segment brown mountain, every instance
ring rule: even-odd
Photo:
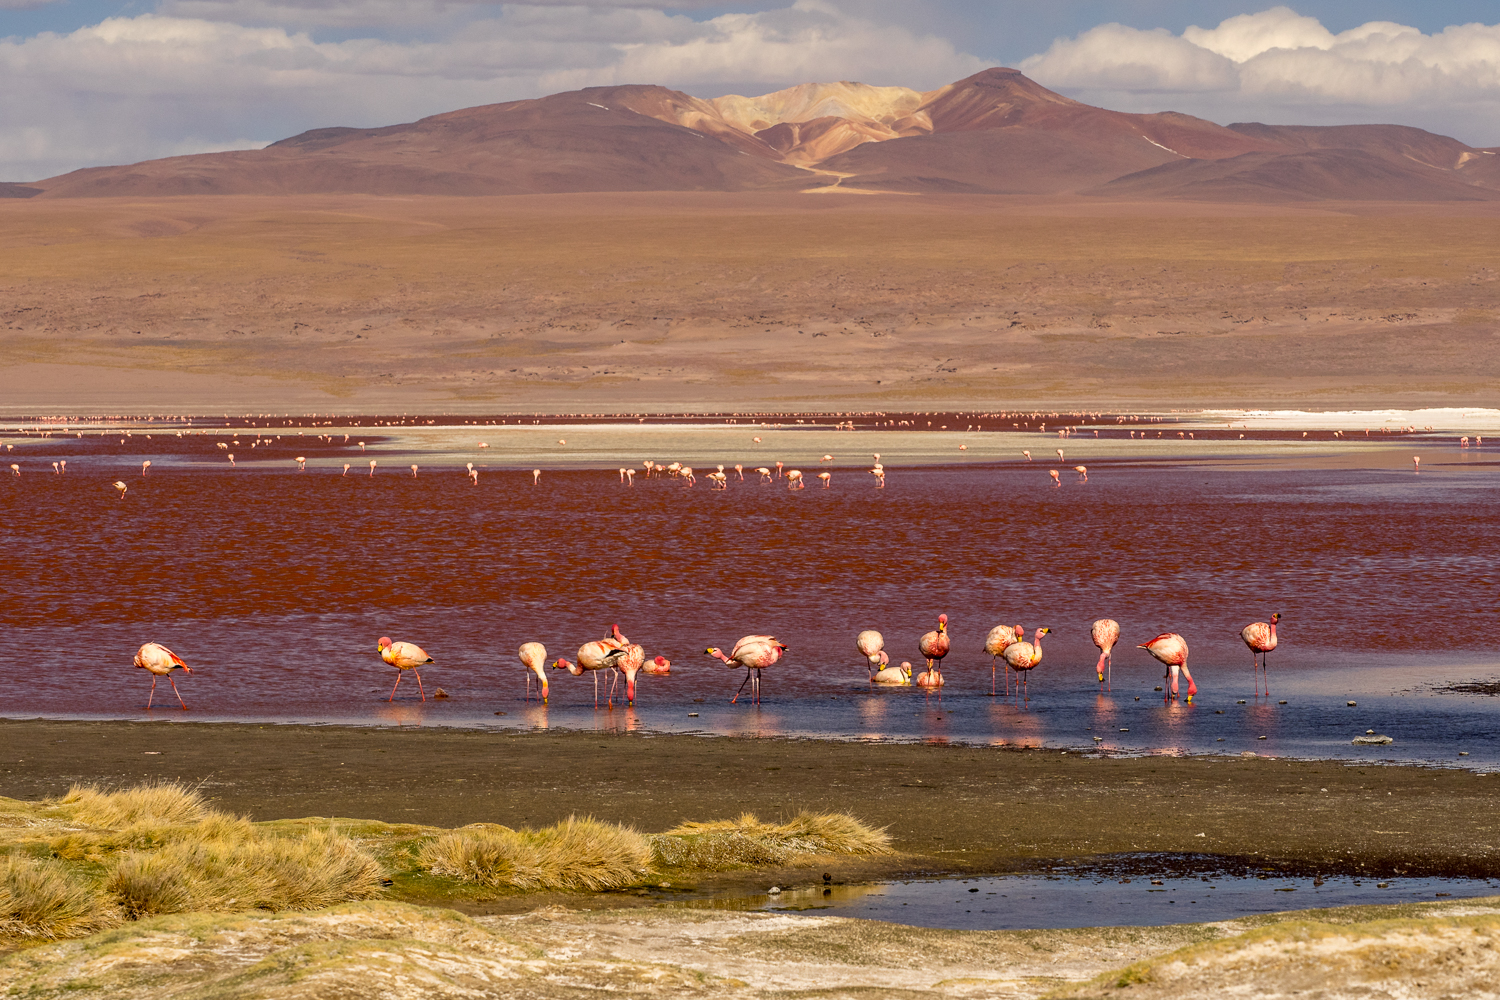
[[[168,158],[122,167],[88,168],[19,188],[13,196],[50,197],[211,193],[513,194],[588,191],[699,191],[798,190],[834,185],[867,190],[998,193],[1251,201],[1327,199],[1451,200],[1500,198],[1500,167],[1493,152],[1403,126],[1223,126],[1179,113],[1129,114],[1093,107],[1051,92],[1013,69],[995,68],[927,93],[855,83],[806,84],[762,96],[702,99],[655,85],[593,88],[532,100],[477,107],[377,129],[332,128],[309,131],[260,150]]]

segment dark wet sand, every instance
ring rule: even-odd
[[[777,818],[803,809],[845,811],[890,830],[900,859],[844,872],[847,877],[949,872],[1003,872],[1058,859],[1122,852],[1202,852],[1313,873],[1500,876],[1500,776],[1408,767],[1235,758],[1093,758],[1055,751],[574,732],[497,733],[461,730],[0,720],[0,795],[31,799],[63,793],[74,781],[122,785],[156,779],[200,782],[217,804],[260,820],[314,815],[355,817],[452,827],[485,820],[514,826],[546,824],[576,812],[659,832],[686,819],[713,819],[750,811]]]

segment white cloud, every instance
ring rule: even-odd
[[[689,10],[721,5],[715,0],[529,0],[508,4],[490,0],[161,0],[154,12],[167,16],[225,21],[248,25],[272,25],[302,28],[443,28],[478,18],[496,17],[507,6]]]
[[[946,42],[848,15],[819,0],[801,0],[790,7],[757,14],[729,14],[702,21],[661,10],[616,5],[560,7],[541,4],[509,5],[440,39],[396,41],[368,38],[320,42],[307,32],[156,14],[114,18],[74,32],[0,41],[0,179],[36,179],[88,164],[129,162],[178,152],[183,143],[207,145],[278,139],[311,127],[385,125],[466,106],[542,95],[581,86],[620,83],[659,83],[691,89],[750,80],[780,85],[842,78],[933,87],[976,71],[985,64]]]
[[[0,0],[0,10],[26,10],[39,8],[50,4],[62,2],[62,0]]]
[[[1172,94],[1176,107],[1220,120],[1253,117],[1283,122],[1392,121],[1430,128],[1483,144],[1500,143],[1500,25],[1466,24],[1430,34],[1392,22],[1370,22],[1339,33],[1329,32],[1318,20],[1278,7],[1227,19],[1213,28],[1189,27],[1179,36],[1161,30],[1145,31],[1114,24],[1097,27],[1072,39],[1060,39],[1047,51],[1023,61],[1020,67],[1040,82],[1083,100],[1129,110],[1163,110],[1162,93]]]

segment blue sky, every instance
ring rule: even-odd
[[[1481,146],[1500,144],[1500,4],[1470,0],[1319,0],[1289,4],[1164,0],[1035,3],[1016,0],[780,0],[735,4],[680,0],[544,0],[508,5],[456,0],[0,0],[0,179],[36,179],[80,166],[260,144],[316,126],[386,124],[463,106],[535,96],[588,85],[633,82],[663,83],[701,96],[766,91],[809,80],[847,79],[928,90],[990,64],[1016,65],[1046,85],[1081,100],[1130,111],[1178,110],[1223,122],[1250,120],[1296,123],[1389,121],[1426,127]]]

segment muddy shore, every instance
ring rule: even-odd
[[[888,828],[900,856],[888,861],[862,861],[840,870],[839,878],[863,879],[927,873],[996,873],[1036,868],[1052,861],[1131,852],[1200,853],[1309,874],[1500,876],[1500,778],[1456,770],[1259,758],[1107,758],[1048,750],[576,732],[503,733],[429,728],[409,729],[274,725],[0,720],[0,795],[31,799],[60,794],[75,782],[126,785],[153,779],[199,783],[216,804],[259,820],[307,816],[343,816],[451,827],[482,821],[523,827],[585,814],[651,831],[751,811],[771,819],[804,810],[843,811]]]

